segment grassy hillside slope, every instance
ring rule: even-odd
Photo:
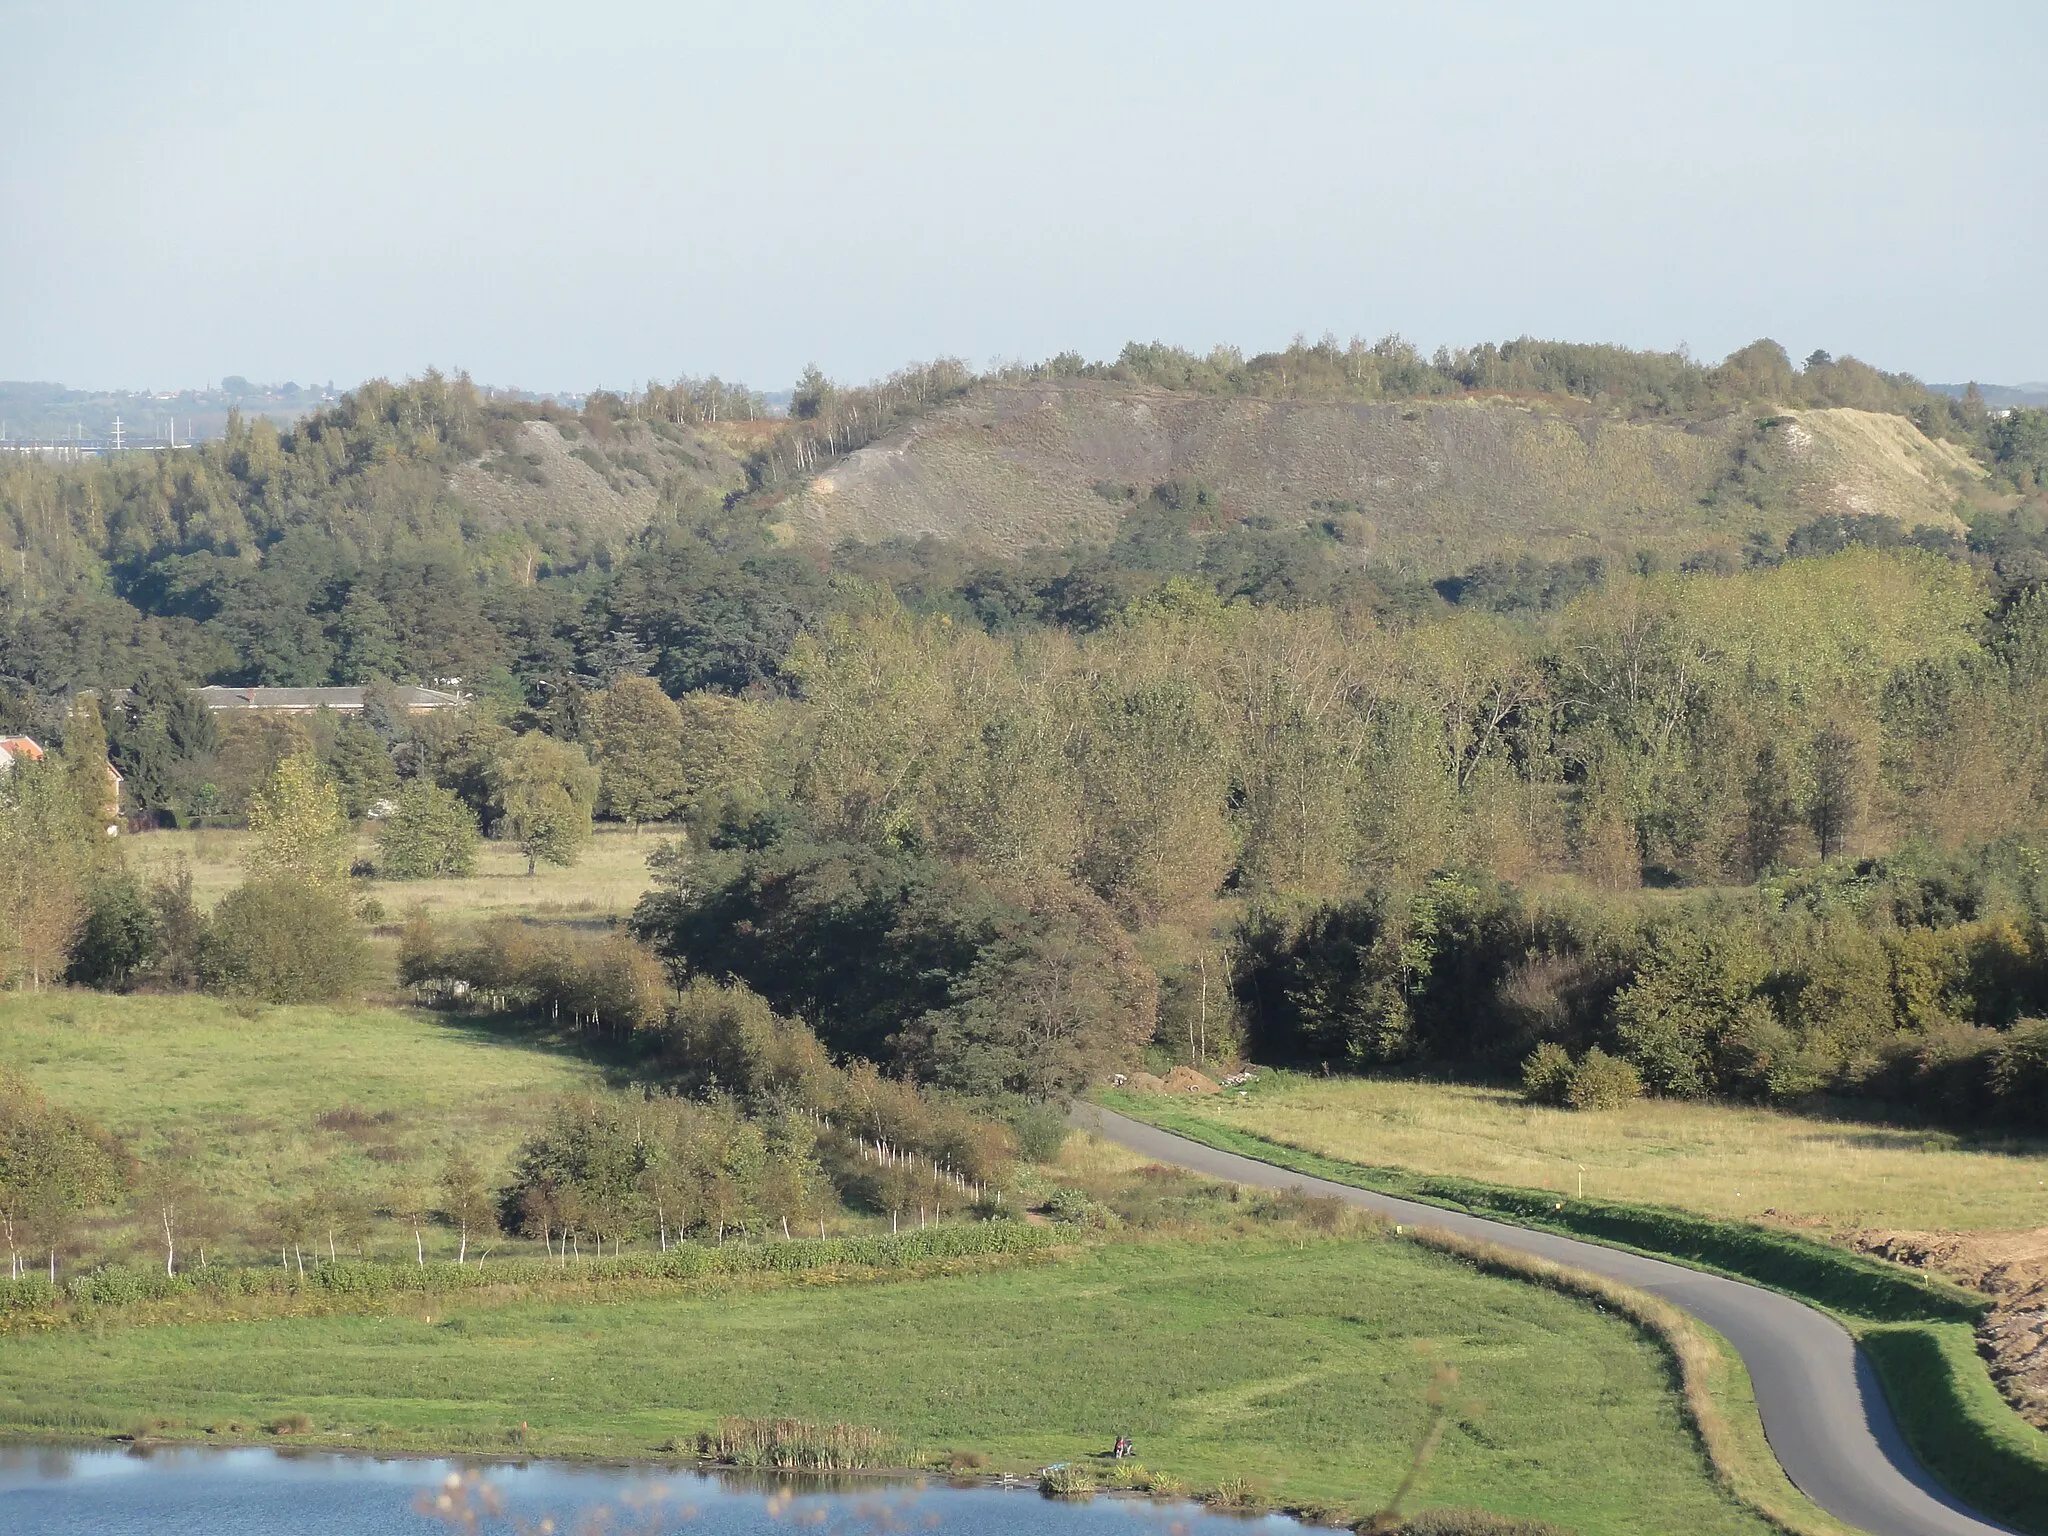
[[[956,536],[1002,551],[1108,534],[1118,515],[1117,491],[1179,478],[1213,486],[1229,515],[1291,522],[1351,518],[1345,537],[1367,560],[1441,572],[1483,554],[1525,552],[1548,558],[1655,547],[1683,553],[1765,529],[1778,534],[1823,513],[1887,513],[1907,524],[1952,524],[1959,484],[1982,473],[1961,452],[1926,439],[1904,418],[1843,409],[1777,415],[1765,425],[1740,414],[1680,423],[1621,421],[1569,400],[1528,404],[1502,398],[1372,404],[1196,395],[1097,382],[987,385],[834,464],[777,509],[783,531],[802,543]]]

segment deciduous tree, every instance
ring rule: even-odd
[[[636,831],[642,822],[667,820],[681,805],[686,791],[681,744],[683,718],[679,708],[650,677],[621,676],[596,699],[593,720],[597,744],[596,758],[601,781],[600,806],[608,815],[631,824]]]
[[[247,860],[251,874],[260,878],[286,878],[316,887],[338,887],[347,880],[352,833],[336,788],[309,751],[287,757],[249,803],[248,821],[255,839]]]
[[[59,761],[25,758],[0,778],[0,980],[37,989],[61,976],[88,909],[85,884],[94,855],[76,797],[73,781]]]
[[[400,791],[392,814],[384,819],[379,829],[378,873],[389,879],[465,878],[474,871],[479,835],[474,813],[454,792],[427,781],[413,780]]]
[[[528,876],[532,876],[540,860],[564,867],[574,864],[590,834],[590,818],[599,780],[582,748],[535,733],[515,738],[490,764],[488,774],[492,797],[508,836],[528,858]]]

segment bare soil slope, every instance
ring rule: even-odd
[[[1960,525],[1954,510],[1955,493],[1966,483],[1983,479],[1985,471],[1957,446],[1925,437],[1905,417],[1841,408],[1789,413],[1781,432],[1796,495],[1803,509],[1816,514],[1892,516],[1910,527],[1923,523]]]
[[[1357,519],[1345,537],[1373,561],[1439,572],[1485,554],[1526,552],[1547,558],[1652,547],[1688,551],[1764,529],[1780,533],[1821,512],[1886,512],[1914,524],[1953,521],[1959,476],[1976,472],[1965,457],[1923,439],[1905,419],[1838,409],[1783,416],[1762,431],[1748,415],[1691,423],[1626,423],[1564,402],[1531,404],[1495,398],[1382,404],[1213,397],[1079,381],[1075,383],[979,386],[964,399],[837,462],[777,509],[786,536],[809,543],[929,536],[962,538],[1000,552],[1108,534],[1119,516],[1116,491],[1180,478],[1213,486],[1231,513],[1294,522],[1336,514]],[[1736,494],[1713,495],[1746,459],[1750,466]]]
[[[571,526],[624,535],[646,526],[660,506],[663,492],[699,488],[719,496],[746,484],[742,458],[718,436],[688,428],[623,421],[604,442],[573,426],[572,436],[550,421],[534,420],[522,424],[514,453],[488,456],[457,470],[450,478],[450,490],[486,521],[504,527]]]

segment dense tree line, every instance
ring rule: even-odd
[[[1824,1095],[1977,1127],[2048,1131],[2048,933],[2042,922],[2044,889],[2030,848],[2017,841],[1948,858],[1923,852],[1777,876],[1746,890],[1703,893],[1679,903],[1589,898],[1584,892],[1540,892],[1474,876],[1443,875],[1402,899],[1383,892],[1294,914],[1259,913],[1245,925],[1238,988],[1254,1053],[1287,1063],[1358,1070],[1402,1069],[1524,1078],[1533,1098],[1596,1107],[1641,1093],[1795,1103]]]
[[[1617,576],[1550,610],[1461,610],[1421,625],[1220,602],[1203,586],[1176,581],[1093,634],[988,635],[890,602],[804,634],[786,659],[794,699],[737,704],[717,792],[687,805],[694,833],[637,919],[649,941],[693,972],[737,975],[816,1023],[830,1044],[968,1088],[995,1040],[1050,1040],[1029,999],[1083,995],[1099,1062],[1134,1038],[1148,1005],[1118,1002],[1118,930],[1140,945],[1159,984],[1158,1038],[1180,1041],[1199,997],[1218,998],[1210,1038],[1227,1040],[1226,976],[1252,1049],[1283,1060],[1509,1073],[1543,1040],[1626,1059],[1653,1091],[1793,1098],[1829,1090],[1941,1105],[2030,1102],[2013,1029],[2048,1001],[2012,978],[2039,966],[2033,900],[2008,881],[1972,898],[1846,898],[1897,877],[1898,859],[2024,858],[2048,796],[2043,598],[2028,591],[1998,604],[1969,568],[1914,548],[1855,546],[1735,572]],[[1860,958],[1859,1035],[1817,1033],[1809,971],[1839,943]],[[1742,987],[1702,1015],[1665,1000],[1697,950],[1728,966],[1723,931],[1743,933]],[[954,1021],[999,932],[999,981],[980,989],[984,1035],[967,1046]],[[1784,911],[1793,880],[1827,893],[1824,919]],[[1029,1092],[1065,1085],[1009,1066],[990,1080]],[[1966,1064],[1935,1070],[1932,1040]],[[1676,905],[1658,887],[1703,893]]]
[[[1377,401],[1475,393],[1549,396],[1583,400],[1643,417],[1678,416],[1762,403],[1801,407],[1847,407],[1909,416],[1929,434],[1968,440],[1982,435],[1988,418],[1980,395],[1960,401],[1930,390],[1909,375],[1885,373],[1855,359],[1815,351],[1797,368],[1778,343],[1762,338],[1715,365],[1702,364],[1686,354],[1639,351],[1619,346],[1519,339],[1437,351],[1430,357],[1396,334],[1374,342],[1298,339],[1284,350],[1247,357],[1227,345],[1203,355],[1160,342],[1127,344],[1114,363],[1089,363],[1072,353],[1020,373],[1043,377],[1096,377],[1204,393]]]

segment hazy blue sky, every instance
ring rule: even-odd
[[[1110,355],[1129,337],[1261,348],[1308,335],[1401,332],[1426,345],[1531,334],[1723,353],[1761,334],[1947,380],[2048,378],[2048,5],[1732,4],[963,4],[365,4],[0,3],[0,377],[164,388],[237,374],[303,382],[466,366],[479,380],[547,388],[619,387],[687,371],[782,387],[808,359],[843,377],[869,377],[916,356]]]

